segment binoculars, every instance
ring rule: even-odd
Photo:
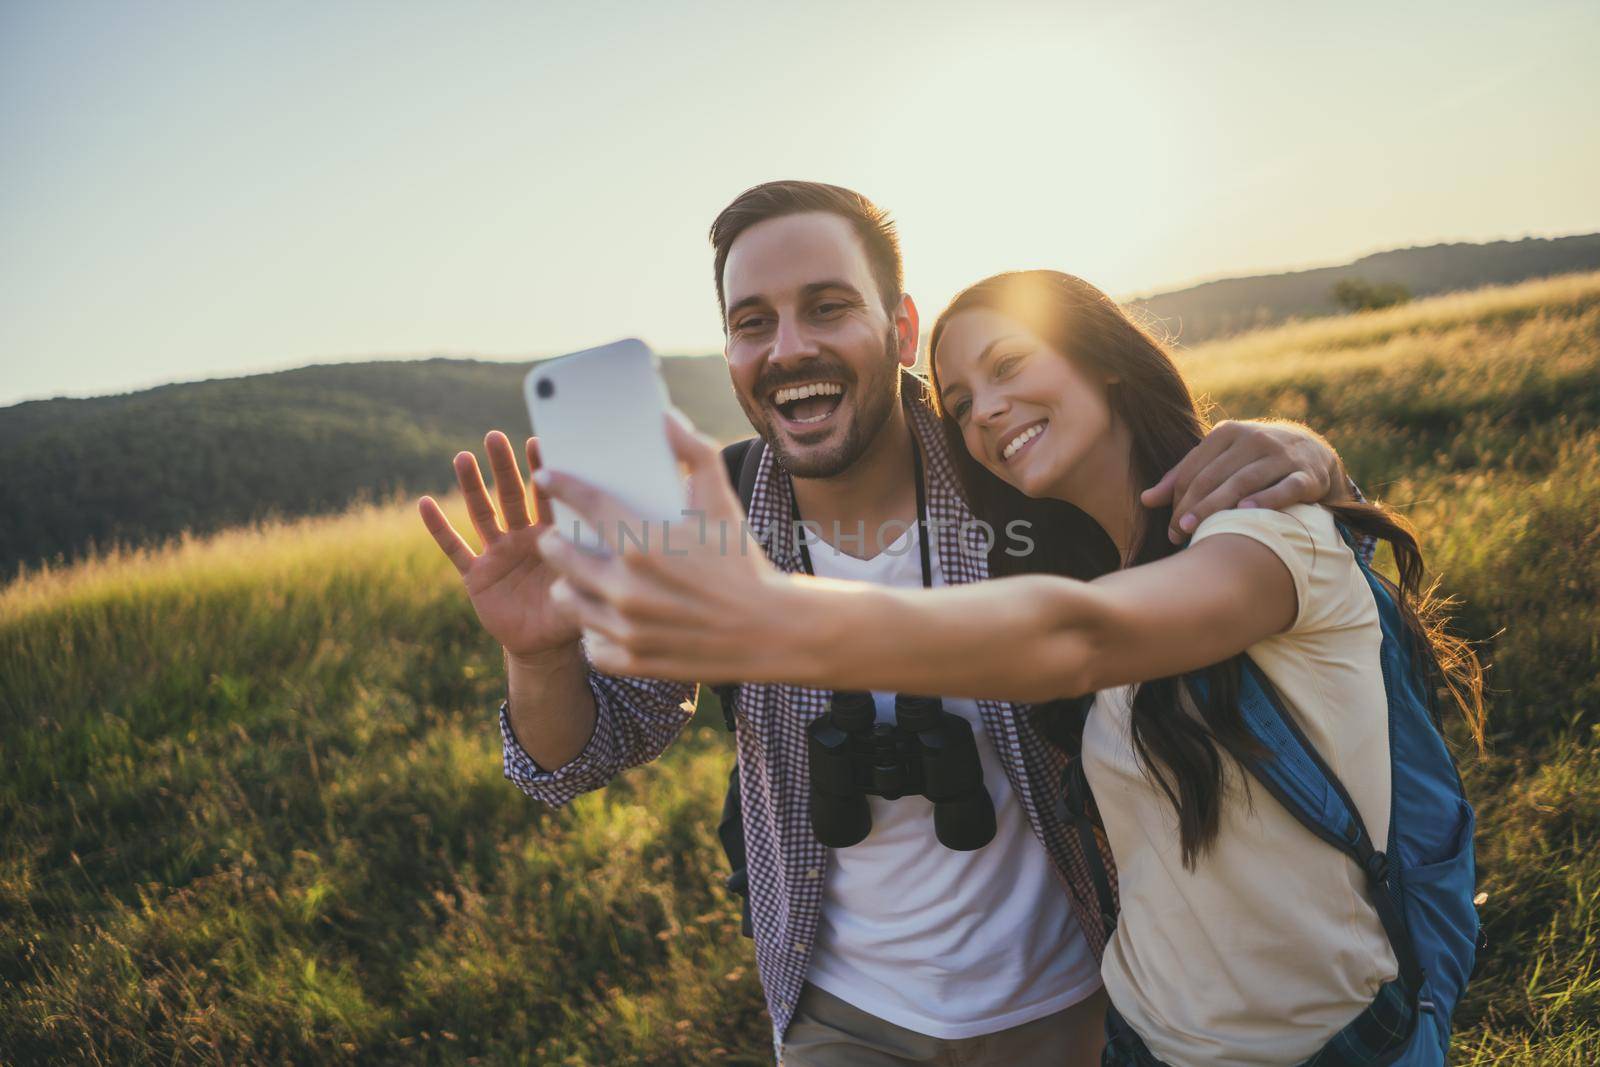
[[[933,803],[935,832],[941,844],[955,851],[972,851],[993,839],[996,827],[993,805],[984,782],[971,724],[961,716],[944,710],[940,698],[899,694],[895,698],[895,722],[878,723],[871,693],[847,691],[834,693],[827,713],[808,724],[811,827],[819,841],[830,848],[845,848],[861,842],[872,829],[868,795],[891,799],[922,794]]]

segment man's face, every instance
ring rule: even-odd
[[[911,365],[915,357],[915,312],[906,298],[896,319],[886,313],[865,252],[849,221],[832,213],[814,212],[767,219],[737,236],[725,262],[723,286],[727,317],[726,355],[735,392],[751,423],[792,476],[823,479],[843,472],[864,453],[899,402],[899,365]]]

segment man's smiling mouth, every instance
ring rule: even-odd
[[[813,426],[826,420],[841,406],[845,388],[842,383],[835,381],[814,381],[779,388],[770,395],[769,400],[773,407],[785,421],[796,426]]]

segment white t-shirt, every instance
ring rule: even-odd
[[[1191,872],[1182,865],[1176,814],[1135,760],[1129,732],[1131,686],[1099,693],[1084,731],[1085,768],[1117,862],[1120,894],[1119,926],[1104,955],[1102,973],[1111,1001],[1157,1057],[1175,1067],[1300,1063],[1363,1010],[1398,967],[1359,868],[1340,851],[1311,834],[1253,779],[1247,804],[1239,784],[1245,773],[1229,758],[1219,837]],[[1386,700],[1379,657],[1381,634],[1373,598],[1350,550],[1339,537],[1329,511],[1303,504],[1280,512],[1261,509],[1223,511],[1202,522],[1194,541],[1226,533],[1248,536],[1273,550],[1291,573],[1299,605],[1291,628],[1246,650],[1273,684],[1293,718],[1347,788],[1378,849],[1386,843],[1390,811],[1390,771]]]
[[[1058,1012],[1092,994],[1101,985],[1096,962],[1070,908],[1067,892],[1015,797],[973,701],[945,698],[943,708],[972,722],[985,785],[996,811],[996,837],[974,852],[953,851],[940,843],[934,831],[933,804],[922,796],[908,796],[892,801],[869,796],[872,826],[867,838],[853,847],[830,850],[818,933],[807,980],[865,1012],[915,1032],[946,1040],[993,1033]],[[871,560],[857,559],[808,534],[813,569],[818,576],[920,588],[919,530],[915,525]],[[893,721],[893,693],[874,693],[878,721]],[[944,584],[936,550],[931,556],[934,585]]]

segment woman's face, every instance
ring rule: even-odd
[[[935,355],[943,406],[960,427],[968,451],[986,468],[1030,497],[1061,496],[1077,470],[1112,442],[1112,416],[1105,394],[1105,384],[1085,374],[1076,363],[1048,345],[1017,320],[994,310],[972,308],[948,318]]]

